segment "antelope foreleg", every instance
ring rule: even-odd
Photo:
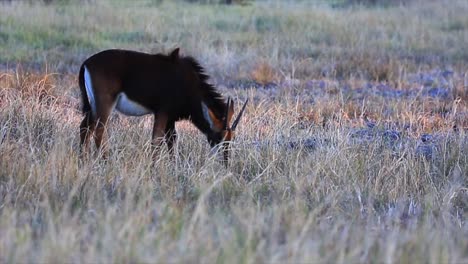
[[[166,143],[168,147],[168,150],[171,156],[174,156],[174,146],[176,142],[177,138],[177,136],[175,128],[175,123],[173,122],[169,122],[165,130],[165,135]]]
[[[155,115],[154,122],[152,137],[152,143],[154,150],[154,152],[153,159],[156,160],[159,154],[160,150],[165,138],[167,124],[168,118],[166,114],[162,114]]]
[[[103,159],[107,159],[108,155],[108,137],[107,128],[106,123],[107,125],[107,120],[104,122],[98,121],[95,129],[94,136],[95,142],[97,149],[101,154]]]

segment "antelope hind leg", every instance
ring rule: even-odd
[[[89,154],[90,149],[89,148],[90,138],[93,134],[95,125],[90,112],[87,112],[80,125],[80,158],[86,158]]]

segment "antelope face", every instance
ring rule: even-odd
[[[210,125],[212,128],[212,133],[208,135],[208,140],[212,148],[216,148],[218,145],[222,150],[224,163],[227,165],[229,157],[230,145],[234,138],[236,128],[240,121],[248,101],[245,102],[241,110],[232,125],[230,125],[234,112],[234,106],[233,102],[230,97],[228,100],[226,111],[223,118],[220,120],[214,117],[214,115],[207,109],[203,111],[208,114],[204,114],[206,119],[209,120]]]

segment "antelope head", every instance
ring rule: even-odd
[[[205,118],[208,122],[210,126],[212,132],[207,134],[208,140],[212,148],[218,146],[222,149],[223,155],[223,160],[225,165],[227,165],[229,157],[230,145],[231,141],[233,140],[235,135],[235,131],[238,125],[245,110],[248,100],[246,100],[236,118],[231,126],[231,121],[234,114],[234,104],[232,99],[228,98],[226,110],[221,119],[217,118],[213,113],[204,103],[202,103],[203,109],[203,113]]]

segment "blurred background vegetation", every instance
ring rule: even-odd
[[[335,5],[352,5],[356,4],[365,5],[378,5],[385,6],[398,4],[407,4],[413,0],[315,0],[315,2],[328,2]],[[246,4],[257,1],[266,1],[264,0],[178,0],[192,3],[211,4]],[[36,0],[38,1],[31,0],[27,0],[29,3],[40,2],[47,4],[67,4],[79,2],[96,2],[100,0]],[[314,0],[285,0],[291,2],[314,2]],[[26,0],[0,0],[0,2],[5,2],[24,1]],[[149,0],[150,2],[157,3],[161,3],[166,0]]]
[[[465,71],[468,58],[468,2],[464,0],[320,0],[314,1],[292,0],[231,0],[142,0],[136,1],[114,0],[58,0],[28,1],[2,0],[0,4],[0,68],[10,68],[20,64],[24,67],[35,69],[47,68],[53,72],[75,73],[81,62],[88,56],[103,49],[124,48],[150,52],[164,52],[179,45],[184,52],[200,59],[214,77],[220,80],[251,78],[253,73],[265,82],[288,78],[306,79],[324,77],[343,78],[354,77],[372,80],[384,80],[398,82],[404,73],[437,68]]]

